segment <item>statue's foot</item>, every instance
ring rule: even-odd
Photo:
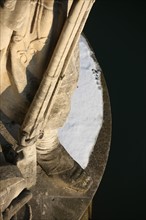
[[[81,168],[81,167],[78,163],[74,162],[74,167],[71,169],[59,175],[59,179],[62,181],[63,181],[65,187],[76,191],[83,192],[85,193],[91,186],[93,182],[92,178],[87,174],[85,170]]]
[[[66,151],[62,145],[59,145],[58,147],[49,153],[47,154],[39,154],[38,152],[38,163],[42,168],[48,176],[53,176],[57,178],[59,184],[59,182],[65,186],[65,187],[76,191],[85,192],[89,189],[92,183],[93,182],[91,177],[86,173],[84,169],[82,169],[80,165],[71,158],[71,157]]]
[[[37,159],[38,163],[46,173],[48,175],[54,175],[59,174],[71,169],[74,165],[74,161],[67,152],[62,145],[59,145],[59,146],[50,152],[45,154],[37,154]]]

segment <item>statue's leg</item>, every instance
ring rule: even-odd
[[[55,130],[50,129],[46,129],[43,136],[42,140],[38,141],[37,146],[37,159],[39,164],[44,168],[48,175],[61,173],[72,168],[74,165],[74,161],[60,144],[59,142],[57,132],[58,134],[58,129],[53,129]]]
[[[44,131],[44,135],[42,139],[38,140],[37,144],[37,148],[38,160],[41,164],[42,162],[44,167],[47,162],[47,164],[48,173],[59,173],[72,168],[74,166],[74,162],[73,159],[69,158],[67,152],[60,145],[58,137],[58,128],[63,126],[64,123],[67,117],[70,110],[70,108],[71,96],[77,84],[78,79],[79,67],[79,57],[78,48],[77,48],[74,55],[74,58],[72,59],[68,69],[62,80],[62,84],[60,89],[58,93],[55,98],[55,102],[50,115],[49,116],[48,120],[47,125]],[[46,158],[48,158],[49,162],[48,161],[46,162]],[[66,160],[64,159],[67,158]]]
[[[92,182],[91,178],[87,175],[85,171],[81,168],[79,164],[75,162],[72,158],[66,151],[63,146],[59,143],[58,134],[58,127],[62,127],[67,117],[70,110],[71,95],[77,84],[79,69],[79,57],[78,48],[76,50],[67,71],[62,81],[62,85],[56,97],[55,103],[50,114],[47,125],[44,131],[44,135],[42,139],[38,140],[37,147],[37,158],[38,162],[45,172],[49,175],[54,175],[58,174],[59,179],[68,187],[78,191],[85,191],[88,189]]]

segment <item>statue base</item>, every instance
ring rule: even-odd
[[[111,112],[109,98],[107,89],[103,74],[101,74],[101,82],[103,94],[103,101],[104,105],[103,114],[103,123],[94,148],[89,161],[86,171],[91,177],[93,179],[93,183],[90,189],[85,193],[81,193],[67,188],[61,184],[57,176],[47,176],[46,174],[38,164],[37,169],[37,178],[36,185],[30,188],[30,190],[32,193],[32,199],[27,203],[28,208],[24,207],[18,211],[17,215],[17,219],[22,220],[32,219],[33,220],[47,220],[45,219],[54,220],[80,220],[87,220],[91,219],[91,204],[94,196],[97,190],[103,175],[106,165],[108,157],[110,147],[111,133]],[[0,137],[0,145],[4,141]],[[13,131],[11,125],[8,129]],[[9,124],[5,123],[6,129]],[[95,61],[96,62],[94,55],[92,55]],[[14,131],[10,133],[15,133]]]

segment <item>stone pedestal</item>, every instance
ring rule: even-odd
[[[103,175],[106,165],[108,157],[110,145],[111,135],[111,114],[110,103],[107,89],[103,74],[101,74],[101,78],[103,94],[104,109],[103,120],[103,124],[99,134],[93,151],[90,157],[89,163],[86,169],[87,173],[92,177],[93,183],[90,189],[85,193],[80,193],[69,189],[62,185],[58,177],[56,176],[48,177],[39,165],[37,167],[37,182],[35,186],[30,189],[33,195],[33,197],[28,204],[30,211],[27,217],[22,213],[26,212],[22,208],[18,214],[18,220],[25,220],[29,217],[31,212],[32,220],[86,220],[92,219],[91,208],[91,204],[94,196],[97,190]],[[10,130],[15,138],[15,130],[12,125],[12,123],[9,127],[9,123],[5,121],[5,126]],[[0,143],[3,144],[3,139],[0,137]]]

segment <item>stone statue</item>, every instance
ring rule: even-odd
[[[83,193],[87,191],[92,183],[91,177],[82,169],[78,163],[74,161],[59,142],[57,133],[59,127],[63,126],[70,109],[70,98],[78,80],[79,64],[79,59],[78,40],[93,3],[92,0],[31,0],[0,0],[0,76],[1,80],[0,89],[0,102],[1,118],[6,117],[13,123],[19,124],[19,133],[15,144],[12,143],[13,156],[9,159],[10,148],[5,145],[2,146],[3,162],[0,167],[3,178],[1,177],[0,182],[1,186],[0,193],[0,198],[1,214],[10,204],[24,189],[30,189],[36,183],[36,168],[38,163],[48,176],[57,175],[62,182],[69,188]],[[10,191],[9,195],[5,195],[8,199],[4,199],[3,194],[6,188],[11,186],[14,189]],[[27,190],[24,197],[31,197]]]

